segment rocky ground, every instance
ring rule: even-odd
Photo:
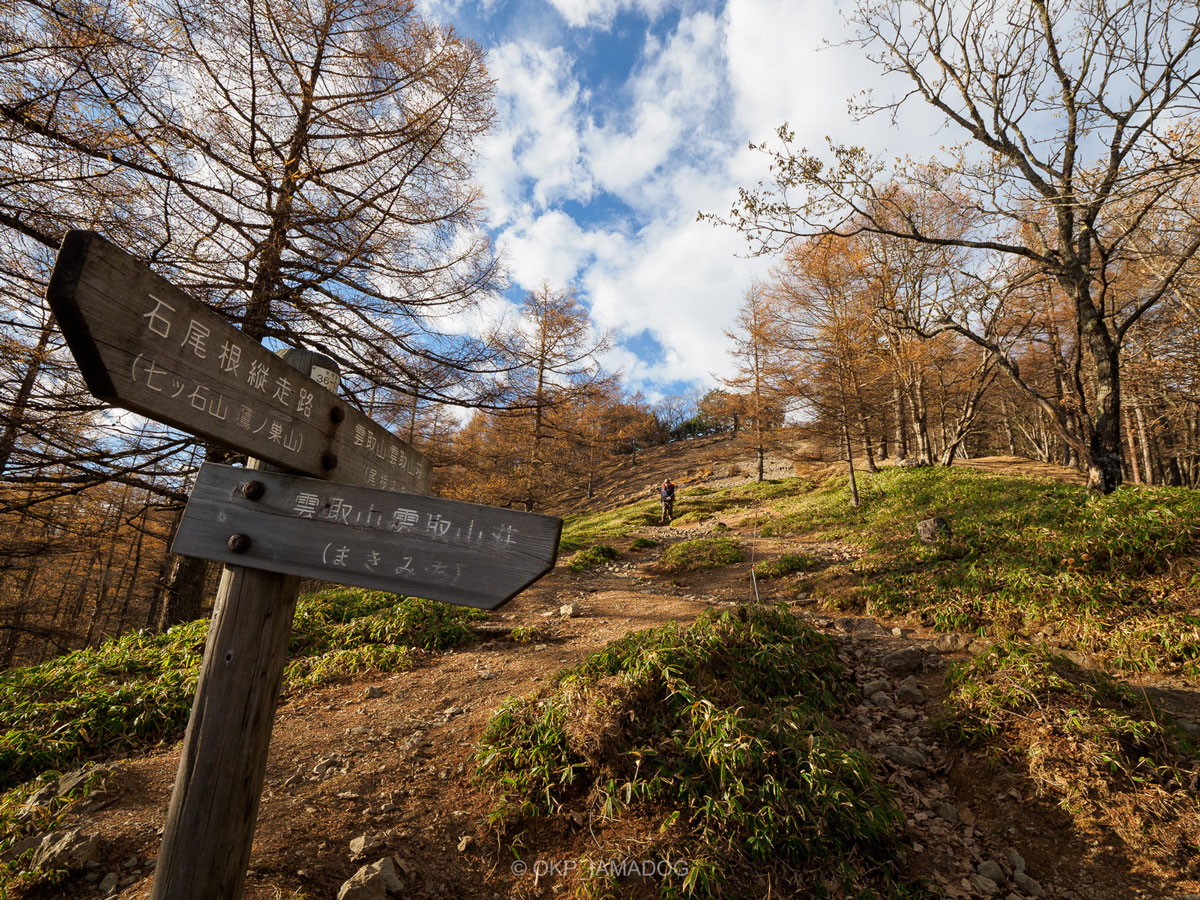
[[[790,551],[829,561],[847,559],[854,551],[837,543],[800,543],[758,538],[752,526],[730,531],[751,551],[747,563],[711,572],[670,577],[657,571],[653,562],[670,543],[711,531],[711,522],[699,526],[644,529],[637,534],[660,542],[652,550],[628,551],[606,568],[578,574],[559,568],[479,627],[480,642],[450,653],[419,655],[416,667],[405,674],[361,678],[285,700],[278,713],[245,894],[253,900],[339,897],[344,900],[394,896],[481,899],[561,896],[553,864],[575,855],[585,835],[539,834],[517,865],[486,823],[490,797],[472,779],[472,746],[505,697],[538,692],[561,670],[629,631],[693,618],[706,608],[756,600],[749,570],[753,562]],[[946,743],[937,727],[946,664],[971,652],[970,641],[857,616],[830,617],[804,595],[775,596],[770,582],[756,585],[759,601],[784,600],[815,626],[838,639],[841,657],[860,687],[861,701],[839,725],[856,745],[879,758],[881,772],[904,804],[911,839],[905,864],[949,897],[1052,898],[1083,900],[1196,897],[1200,884],[1155,868],[1111,832],[1085,831],[1054,802],[1039,797],[1030,779],[989,752]],[[105,786],[92,793],[65,826],[80,832],[48,849],[87,860],[79,874],[57,885],[37,886],[13,898],[146,898],[178,757],[176,746],[115,763]],[[1196,685],[1177,679],[1159,692],[1181,714],[1197,709]],[[542,633],[526,644],[511,639],[512,629],[533,626]],[[643,489],[634,482],[614,495]],[[637,480],[653,483],[655,472]]]

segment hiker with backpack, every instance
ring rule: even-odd
[[[665,525],[670,523],[673,513],[673,507],[675,496],[675,484],[667,477],[659,488],[659,495],[662,508],[662,517],[661,524]]]

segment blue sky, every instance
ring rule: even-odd
[[[847,35],[838,4],[816,0],[483,0],[419,0],[424,12],[484,46],[495,85],[499,122],[483,145],[479,177],[487,202],[487,224],[502,249],[512,281],[512,301],[547,280],[555,289],[575,285],[600,327],[613,329],[618,343],[607,363],[624,371],[628,386],[656,396],[708,385],[731,370],[726,335],[752,277],[766,275],[770,260],[739,258],[746,245],[739,235],[696,220],[697,211],[726,212],[740,185],[749,185],[765,174],[764,158],[747,150],[748,141],[765,141],[782,122],[791,122],[801,146],[823,147],[826,135],[892,154],[923,155],[937,122],[915,106],[899,128],[882,119],[855,125],[846,114],[846,100],[861,88],[890,94],[904,85],[884,85],[858,49],[839,45]]]

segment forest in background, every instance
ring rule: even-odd
[[[505,283],[502,261],[480,224],[483,200],[472,178],[480,139],[494,125],[493,88],[482,49],[403,4],[240,2],[209,11],[155,3],[10,4],[0,65],[0,423],[0,667],[37,661],[133,628],[161,629],[202,615],[217,567],[166,552],[199,463],[232,458],[225,450],[103,407],[87,394],[43,298],[56,249],[67,228],[96,229],[269,346],[305,345],[338,359],[346,398],[432,458],[438,494],[540,512],[554,496],[587,496],[612,466],[636,467],[640,448],[741,429],[754,434],[761,458],[782,435],[870,469],[885,459],[949,465],[962,456],[1019,455],[1099,473],[1101,490],[1125,482],[1195,487],[1200,479],[1200,295],[1197,290],[1195,46],[1200,30],[1175,3],[1156,4],[1145,20],[1108,19],[1065,40],[1067,11],[1009,23],[1029,40],[975,61],[971,41],[942,70],[969,72],[955,95],[918,65],[911,76],[988,150],[981,158],[961,149],[885,179],[872,156],[839,147],[830,166],[791,146],[786,126],[766,152],[774,182],[745,194],[726,221],[776,257],[772,275],[748,287],[729,335],[737,374],[685,396],[645,398],[601,365],[614,337],[598,331],[574,286],[545,284],[502,319],[481,314]],[[937,27],[908,43],[894,3],[862,3],[866,39],[897,65],[933,51]],[[999,92],[975,80],[1030,56],[1058,79],[1010,79]],[[982,18],[951,19],[945,4],[927,3],[929,20],[946,33],[992,39]],[[1060,111],[1053,140],[1022,143],[1022,108]],[[1075,54],[1099,46],[1124,47],[1103,70],[1074,67]],[[1139,86],[1119,108],[1105,102],[1106,83]],[[809,200],[787,200],[799,185]]]

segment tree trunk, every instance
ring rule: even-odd
[[[1154,484],[1156,480],[1156,470],[1152,453],[1152,444],[1149,438],[1143,410],[1139,399],[1134,398],[1133,402],[1134,414],[1137,425],[1138,437],[1142,452],[1143,468],[1143,476],[1146,484]]]
[[[1139,463],[1138,454],[1132,421],[1127,407],[1123,412],[1125,423],[1125,428],[1128,447],[1128,459],[1133,483],[1143,484],[1143,477]]]
[[[1015,437],[1013,428],[1011,415],[1007,401],[1002,401],[1002,415],[1009,455],[1012,456],[1017,456]]]
[[[866,457],[866,468],[869,473],[876,473],[878,470],[875,459],[871,437],[869,420],[864,411],[861,402],[858,405],[858,416],[862,437],[865,459]]]
[[[202,617],[204,590],[209,568],[209,561],[193,557],[176,556],[161,599],[161,608],[156,629],[161,632],[176,624],[193,621]]]
[[[909,452],[907,426],[903,393],[898,378],[894,378],[893,385],[894,431],[894,437],[893,442],[899,459],[908,458]]]
[[[842,425],[847,464],[852,507],[857,508],[861,505],[856,481],[855,470],[853,460],[853,450],[847,418],[843,410]]]
[[[52,329],[51,323],[47,322],[43,327],[36,345],[30,355],[29,362],[12,404],[6,414],[3,429],[0,433],[0,475],[3,475],[20,434],[21,428],[25,420],[29,399],[36,383]]]

